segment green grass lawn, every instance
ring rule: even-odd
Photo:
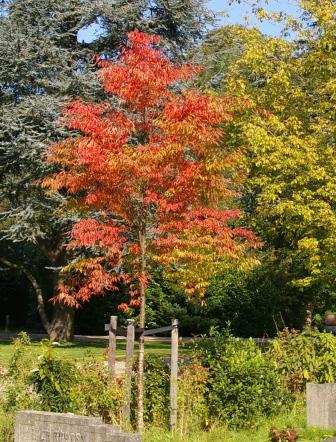
[[[281,414],[272,418],[266,419],[262,422],[258,428],[254,430],[242,430],[238,431],[228,430],[224,428],[217,428],[212,431],[206,432],[199,432],[188,435],[175,434],[152,428],[146,432],[144,442],[269,442],[269,432],[272,427],[280,429],[287,428],[298,428],[299,436],[298,442],[321,442],[328,438],[336,435],[336,431],[332,430],[310,429],[306,428],[305,407],[301,404],[288,414]]]
[[[86,357],[92,355],[98,359],[106,359],[107,347],[107,343],[103,342],[75,342],[71,343],[65,343],[55,346],[55,352],[57,356],[66,359],[81,359]],[[150,341],[145,344],[146,353],[166,356],[170,356],[170,343],[157,341],[154,342]],[[7,366],[13,353],[13,347],[10,342],[0,341],[0,366]],[[126,341],[117,341],[117,357],[120,361],[124,358],[125,352]],[[40,342],[32,342],[32,351],[38,355],[41,353],[41,346]],[[135,347],[135,354],[138,350],[138,345],[136,342]]]
[[[298,442],[321,442],[328,438],[336,435],[336,431],[332,431],[313,429],[307,429],[305,425],[305,411],[303,406],[301,405],[291,413],[287,414],[281,414],[273,418],[265,419],[257,429],[253,430],[248,430],[234,431],[219,427],[212,431],[208,432],[195,432],[188,435],[182,435],[177,432],[175,434],[156,428],[150,428],[146,430],[144,437],[144,442],[269,442],[268,434],[271,427],[282,428],[288,427],[299,429],[299,437]],[[2,414],[0,410],[0,442],[8,442],[12,440],[11,438],[6,438],[5,432],[13,425],[12,421],[13,417],[8,415]]]

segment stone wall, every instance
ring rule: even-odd
[[[100,418],[80,416],[73,415],[72,413],[67,414],[33,411],[21,411],[16,413],[14,442],[141,442],[141,436],[134,434],[123,433],[118,426],[103,424]]]

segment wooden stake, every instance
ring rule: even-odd
[[[134,320],[128,318],[127,323],[127,336],[126,351],[125,374],[125,397],[123,409],[123,417],[125,425],[130,425],[130,418],[131,396],[132,374],[133,357],[134,347],[135,333]]]
[[[177,398],[178,366],[178,319],[173,319],[172,324],[173,328],[171,332],[171,368],[170,391],[170,426],[171,430],[175,430],[177,423]]]
[[[8,332],[9,330],[10,319],[10,315],[8,313],[5,318],[5,332]]]
[[[117,330],[117,316],[111,316],[110,319],[109,339],[108,360],[108,365],[110,378],[113,379],[116,377],[116,352]]]
[[[139,349],[138,368],[137,391],[137,430],[141,435],[144,430],[144,379],[145,357],[145,350],[144,333],[142,332],[139,337]],[[139,233],[139,242],[141,253],[141,269],[139,281],[140,285],[140,295],[141,299],[139,319],[139,325],[140,329],[144,330],[145,328],[146,285],[145,283],[146,279],[146,226],[143,226],[143,228]]]

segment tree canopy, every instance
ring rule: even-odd
[[[245,151],[247,178],[245,182],[245,207],[253,225],[264,239],[266,248],[273,248],[282,270],[288,274],[288,282],[298,290],[306,301],[318,302],[318,295],[324,290],[332,290],[335,283],[335,269],[334,265],[335,243],[335,144],[334,140],[335,72],[334,37],[336,7],[333,1],[320,3],[308,0],[300,2],[304,14],[298,19],[288,19],[286,24],[292,38],[264,36],[260,31],[239,26],[226,27],[212,32],[201,49],[201,58],[209,66],[201,83],[203,87],[214,87],[220,94],[244,98],[251,104],[232,130],[233,144],[240,145]],[[267,13],[259,9],[259,15],[267,18]]]
[[[133,30],[127,42],[116,62],[96,61],[100,67],[99,77],[109,97],[102,103],[86,103],[82,101],[71,101],[65,111],[65,125],[72,130],[80,131],[81,136],[68,138],[52,147],[50,161],[63,167],[61,171],[44,180],[44,185],[54,191],[66,189],[75,199],[65,204],[81,208],[89,217],[78,222],[73,228],[70,248],[85,247],[101,250],[103,256],[76,259],[67,269],[78,268],[89,280],[75,283],[71,278],[68,287],[62,286],[59,296],[64,302],[71,304],[86,300],[106,288],[114,288],[116,279],[132,277],[140,281],[140,286],[145,285],[152,260],[173,268],[175,273],[189,295],[203,296],[209,276],[227,260],[239,256],[245,246],[235,239],[244,238],[252,245],[257,245],[258,241],[251,232],[241,227],[230,227],[229,221],[239,216],[239,211],[219,209],[220,204],[225,206],[226,200],[231,193],[229,176],[223,174],[236,160],[236,154],[226,151],[221,144],[224,134],[218,123],[233,119],[233,108],[231,99],[216,99],[183,86],[181,82],[193,77],[199,68],[186,64],[179,66],[172,64],[162,51],[153,47],[160,39]],[[122,272],[123,264],[130,273]],[[80,287],[77,292],[73,290],[78,283]],[[180,83],[180,88],[171,87]]]

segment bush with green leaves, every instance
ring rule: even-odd
[[[30,372],[33,366],[33,359],[31,351],[31,342],[27,334],[23,332],[13,341],[13,354],[10,361],[7,372],[6,369],[0,378],[0,389],[1,393],[0,402],[0,411],[1,409],[6,413],[14,413],[15,411],[30,408],[38,408],[38,396],[29,381]]]
[[[13,414],[5,413],[7,414],[2,414],[0,409],[0,442],[13,442],[14,438],[14,416]]]
[[[208,369],[202,366],[196,361],[187,361],[183,364],[180,364],[180,370],[178,382],[178,416],[177,429],[180,434],[186,434],[195,431],[201,430],[207,427],[209,423],[207,402],[206,397],[208,378]]]
[[[59,412],[68,412],[72,411],[71,391],[76,381],[76,372],[74,363],[68,361],[64,361],[54,356],[51,342],[46,340],[42,343],[43,352],[38,358],[38,365],[31,372],[29,380],[39,397],[39,404],[41,408],[46,411]]]
[[[232,337],[229,333],[221,334],[214,330],[211,337],[202,339],[196,346],[194,357],[208,370],[207,391],[206,395],[210,415],[213,421],[224,421],[229,427],[255,427],[258,423],[258,419],[262,416],[267,416],[277,413],[283,404],[285,396],[279,374],[276,370],[275,361],[270,358],[268,353],[263,353],[252,339],[246,340]]]
[[[38,359],[38,366],[31,372],[30,380],[39,398],[39,404],[41,409],[55,412],[73,412],[81,415],[98,416],[108,423],[121,423],[122,391],[122,380],[114,382],[109,377],[108,370],[103,361],[98,361],[91,357],[85,358],[85,362],[64,361],[54,356],[52,345],[47,340],[43,346],[43,353]]]
[[[169,397],[170,371],[168,363],[163,359],[165,358],[155,355],[145,355],[144,391],[144,421],[147,426],[164,427],[168,427],[169,417]],[[137,405],[136,392],[136,376],[134,376],[132,380],[132,390],[131,419],[134,424],[135,422],[135,414]],[[138,362],[135,360],[134,367],[135,372],[137,372],[138,366]]]
[[[7,413],[13,413],[18,410],[27,409],[36,409],[48,411],[62,412],[71,411],[72,406],[70,395],[71,388],[76,381],[75,376],[75,367],[73,363],[56,358],[52,350],[52,344],[48,341],[42,341],[42,354],[36,358],[33,354],[31,346],[31,342],[27,334],[23,332],[13,342],[14,349],[13,355],[10,361],[9,367],[0,381],[0,388],[2,391],[2,397],[0,403],[0,408]]]
[[[277,369],[281,376],[285,385],[295,397],[299,396],[304,390],[307,382],[320,383],[336,383],[336,337],[330,333],[322,333],[315,331],[301,333],[295,330],[291,331],[285,329],[277,338],[272,341],[270,353],[275,361]]]
[[[185,434],[198,429],[206,427],[208,415],[207,403],[205,398],[206,384],[208,377],[208,370],[195,361],[186,360],[179,363],[178,390],[178,406],[177,429],[180,434]],[[165,357],[154,355],[145,355],[144,404],[144,420],[147,427],[168,428],[169,423],[170,407],[169,399],[170,389],[170,363]],[[135,378],[133,378],[132,389],[132,405],[133,415],[132,420],[135,421],[136,399],[136,385]],[[133,367],[137,370],[137,362]]]
[[[160,357],[153,355],[147,355],[145,362],[144,398],[145,396],[144,405],[144,410],[145,422],[160,426],[168,423],[169,409],[169,386],[170,378],[169,367],[162,357]]]
[[[97,416],[102,417],[103,421],[107,423],[120,424],[122,419],[121,413],[123,401],[123,383],[122,379],[111,380],[106,366],[101,362],[94,359],[94,356],[86,359],[85,364],[77,364],[77,375],[76,382],[71,390],[70,395],[72,406],[72,412],[80,415]]]
[[[42,351],[39,357],[34,356],[31,350],[31,342],[26,334],[22,333],[14,342],[14,352],[8,369],[0,378],[0,409],[7,415],[12,415],[15,411],[25,409],[32,409],[57,412],[72,412],[83,415],[100,416],[106,423],[121,423],[122,392],[123,384],[122,380],[114,381],[109,380],[108,369],[103,361],[98,361],[88,355],[84,361],[74,361],[62,360],[54,354],[54,345],[48,341],[41,342]]]

